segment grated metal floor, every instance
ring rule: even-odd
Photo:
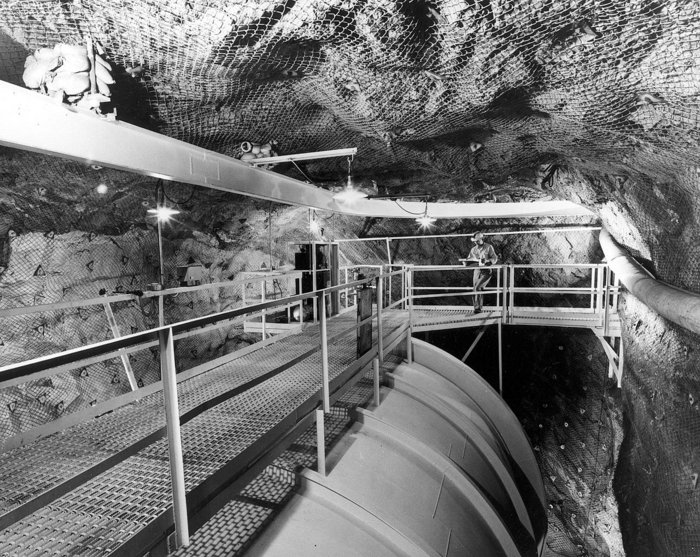
[[[165,426],[162,395],[156,393],[109,414],[0,455],[0,519],[10,520],[23,504],[33,504],[43,497],[51,500],[34,512],[7,526],[0,533],[0,555],[24,557],[36,555],[107,555],[164,512],[171,503],[167,440],[160,438],[104,472],[100,468],[105,459],[112,458]],[[218,470],[300,405],[316,395],[320,385],[320,353],[315,353],[254,387],[219,403],[185,423],[182,428],[186,489],[191,489]],[[284,365],[319,345],[318,327],[309,327],[302,334],[287,338],[179,384],[178,388],[181,414],[187,412]],[[338,375],[356,360],[354,337],[356,332],[351,331],[329,345],[331,379]],[[237,528],[246,529],[264,519],[271,510],[270,506],[259,507],[245,500],[234,503],[247,510],[240,515],[247,518]],[[98,473],[92,479],[58,498],[49,497],[48,492],[80,474]],[[406,323],[405,311],[385,311],[385,336]],[[347,314],[328,321],[329,339],[347,328],[356,317]],[[251,490],[250,499],[272,501]]]
[[[275,485],[283,489],[283,496],[273,508],[266,507],[264,503],[260,503],[256,506],[239,500],[233,501],[225,506],[193,535],[190,547],[178,549],[172,557],[236,557],[242,555],[248,545],[264,528],[293,494],[296,487],[294,471],[304,467],[316,467],[316,430],[312,425],[299,439],[248,486],[242,495],[257,491],[257,487],[262,485],[266,491]],[[371,378],[366,377],[351,389],[333,406],[331,415],[326,420],[326,443],[329,447],[342,435],[351,422],[349,410],[368,403],[374,394]],[[391,371],[400,363],[401,358],[394,356],[386,357],[382,372]]]

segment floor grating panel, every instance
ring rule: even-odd
[[[167,509],[171,503],[167,440],[161,439],[74,490],[0,532],[0,555],[106,555]],[[31,444],[0,455],[0,512],[7,512],[50,488],[91,467],[165,425],[162,393],[154,393],[133,404]],[[315,353],[253,388],[226,400],[182,425],[186,487],[191,489],[237,455],[301,404],[316,396],[320,388],[320,353]],[[181,414],[277,368],[319,344],[318,328],[308,328],[303,334],[287,338],[181,383],[178,387]],[[227,547],[226,551],[238,551],[245,543],[243,534],[254,531],[271,516],[272,506],[281,504],[294,489],[293,471],[315,463],[315,433],[303,442],[305,448],[314,447],[312,453],[291,451],[263,473],[263,478],[250,484],[241,495],[251,500],[258,500],[265,508],[238,501],[229,504],[237,510],[236,536],[226,541],[218,540],[216,547]],[[354,341],[340,340],[329,345],[332,379],[356,360]],[[327,418],[326,438],[331,441],[347,427],[347,407],[365,396],[355,395],[355,399],[344,403]],[[406,323],[403,312],[385,312],[385,335]],[[355,323],[353,315],[328,321],[330,338]],[[357,387],[371,397],[371,384]],[[354,330],[345,337],[355,339]]]

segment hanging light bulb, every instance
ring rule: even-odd
[[[436,221],[436,219],[432,217],[428,216],[428,203],[426,198],[426,205],[424,213],[419,217],[416,220],[420,227],[422,229],[426,230],[431,228]]]
[[[436,221],[436,219],[427,215],[427,212],[420,217],[415,220],[419,224],[421,229],[427,229],[431,228]]]
[[[181,212],[166,206],[159,206],[154,209],[148,209],[147,212],[155,216],[159,222],[167,222],[173,216]]]
[[[352,158],[348,156],[348,173],[347,184],[345,188],[332,196],[335,200],[342,203],[351,204],[361,199],[368,198],[367,194],[353,187],[351,168]]]

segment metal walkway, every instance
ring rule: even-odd
[[[5,367],[0,377],[3,388],[51,377],[62,370],[79,368],[83,361],[102,361],[159,344],[163,389],[158,382],[88,409],[44,425],[41,434],[28,433],[18,440],[27,444],[0,454],[0,554],[21,557],[38,555],[140,556],[153,549],[158,556],[184,543],[189,531],[196,531],[219,509],[249,507],[235,522],[220,514],[212,521],[234,531],[256,528],[284,498],[294,483],[294,473],[257,481],[258,476],[316,421],[319,471],[325,468],[324,420],[333,428],[343,421],[334,421],[329,404],[346,394],[375,360],[374,374],[370,384],[378,394],[379,387],[378,354],[387,355],[412,332],[467,327],[482,328],[494,324],[499,328],[499,363],[501,350],[500,332],[502,325],[542,325],[590,328],[598,336],[610,359],[611,371],[621,378],[622,352],[616,308],[616,293],[602,277],[603,266],[590,266],[598,278],[588,287],[565,290],[591,300],[586,308],[532,308],[514,304],[515,294],[543,293],[543,289],[514,287],[514,267],[503,269],[504,278],[489,294],[496,303],[477,315],[471,306],[424,306],[426,299],[440,297],[428,288],[412,286],[417,269],[404,268],[379,277],[206,316]],[[373,306],[367,320],[360,322],[354,310],[327,320],[322,310],[320,324],[305,324],[301,333],[273,338],[175,377],[174,341],[252,315],[314,300],[318,308],[326,308],[326,296],[333,290],[361,288],[366,292],[374,284],[376,298],[384,302]],[[358,359],[356,347],[368,320],[374,320],[371,350]],[[181,439],[182,450],[174,457],[165,432],[179,423],[181,431],[170,438]],[[451,295],[471,300],[471,287],[459,287]],[[166,547],[166,535],[175,526],[176,539],[171,548]],[[308,453],[295,461],[301,466],[316,458]],[[407,343],[406,359],[412,361],[411,343]],[[400,296],[392,293],[392,277],[395,291],[400,278]],[[165,385],[177,382],[177,395]],[[428,267],[427,272],[443,272],[441,267]],[[170,481],[177,476],[181,488]],[[179,404],[179,414],[170,413]]]
[[[113,412],[0,455],[0,554],[9,556],[60,555],[136,555],[143,554],[142,537],[162,534],[172,523],[170,512],[172,503],[162,390]],[[319,326],[308,326],[303,332],[221,364],[178,385],[181,414],[186,489],[190,508],[208,504],[212,493],[231,480],[222,478],[246,469],[261,458],[271,441],[281,439],[300,422],[318,405],[320,384]],[[329,342],[331,381],[337,380],[357,363],[353,330]],[[388,310],[384,312],[384,339],[399,338],[407,328],[406,311]],[[328,334],[331,339],[356,321],[355,315],[347,314],[328,320]]]
[[[419,306],[413,306],[413,331],[425,331],[469,327],[480,327],[486,324],[494,324],[501,320],[504,324],[517,325],[548,326],[591,329],[598,336],[620,337],[620,319],[617,313],[610,313],[607,317],[598,312],[594,312],[572,308],[517,308],[504,317],[502,313],[502,308],[485,307],[482,313],[475,314],[471,308],[449,309],[443,309],[438,306],[423,307]]]

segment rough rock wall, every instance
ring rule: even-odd
[[[156,300],[139,296],[149,283],[158,281],[159,252],[156,226],[146,210],[155,206],[155,181],[126,173],[97,168],[84,175],[84,165],[4,148],[0,152],[0,309],[10,310],[50,304],[63,304],[62,308],[0,317],[0,366],[113,338],[102,302],[87,306],[82,302],[107,294],[134,293],[135,300],[112,303],[111,307],[121,334],[135,333],[158,325]],[[166,184],[166,203],[182,212],[162,228],[165,286],[177,286],[176,267],[193,263],[203,265],[203,283],[226,282],[240,277],[241,272],[259,270],[262,266],[291,267],[294,249],[289,242],[313,238],[308,229],[308,210],[286,207],[235,196],[199,190],[180,184]],[[113,359],[39,381],[0,391],[0,434],[4,438],[130,390],[121,360]],[[253,340],[236,324],[175,342],[180,371],[249,344]],[[233,285],[213,292],[201,291],[164,297],[166,324],[242,305],[242,287]],[[132,353],[129,358],[138,385],[147,385],[159,379],[158,352],[155,348]],[[339,218],[333,222],[342,230],[349,222]]]
[[[700,554],[700,488],[698,484],[700,444],[700,411],[697,400],[699,366],[696,355],[699,345],[697,336],[663,319],[627,294],[620,303],[625,360],[623,383],[624,441],[620,451],[619,466],[615,473],[615,492],[620,504],[620,521],[627,554],[637,556],[690,556]],[[695,169],[680,171],[676,180],[654,179],[648,176],[636,179],[601,173],[591,168],[584,168],[561,176],[556,188],[575,193],[582,199],[596,200],[603,224],[658,279],[696,293],[700,292],[698,245],[700,206],[697,194],[700,183]]]

